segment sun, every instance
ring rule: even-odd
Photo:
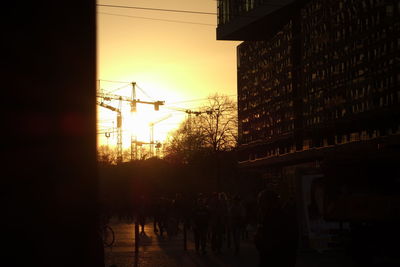
[[[123,136],[123,146],[126,147],[125,143],[130,145],[131,140],[136,140],[144,143],[159,142],[163,143],[167,137],[168,134],[171,130],[171,123],[168,121],[173,117],[171,112],[167,110],[162,110],[156,111],[152,105],[141,105],[137,107],[137,111],[135,112],[128,111],[123,113],[123,123],[122,128],[124,133]]]
[[[126,137],[133,138],[139,141],[144,142],[150,142],[150,123],[153,119],[155,110],[154,112],[150,107],[140,107],[140,109],[135,112],[123,112],[123,125],[122,127]]]

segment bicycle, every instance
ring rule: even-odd
[[[103,226],[101,236],[103,241],[103,245],[107,247],[111,247],[114,245],[115,239],[115,235],[113,229],[107,224]]]

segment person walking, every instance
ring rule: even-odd
[[[222,245],[224,230],[224,221],[223,223],[224,218],[227,213],[225,203],[221,198],[220,194],[214,192],[210,199],[209,203],[210,217],[211,244],[211,248],[214,253],[218,255],[222,253]]]
[[[152,204],[153,225],[153,229],[154,233],[158,234],[160,230],[161,214],[162,204],[161,197],[156,197],[158,198],[155,198]]]
[[[245,209],[241,201],[240,196],[236,195],[234,198],[229,210],[230,220],[230,226],[232,234],[233,240],[234,250],[234,254],[238,256],[240,249],[240,245],[241,235],[244,229],[245,214]]]
[[[198,254],[201,251],[203,255],[206,254],[207,235],[209,223],[209,219],[210,213],[203,198],[199,197],[195,205],[193,212],[193,220],[192,227],[194,235],[195,243],[195,249]]]
[[[145,234],[144,228],[146,223],[147,211],[147,206],[146,199],[144,195],[141,195],[139,199],[138,208],[138,220],[140,227],[141,225],[141,229],[140,233],[142,234]]]
[[[274,267],[285,266],[283,259],[286,257],[285,252],[286,247],[284,238],[285,234],[285,216],[282,209],[279,197],[274,191],[264,190],[258,195],[258,223],[254,241],[259,254],[259,267],[276,266]]]
[[[282,266],[294,267],[296,266],[297,258],[297,254],[299,239],[299,228],[297,216],[297,208],[295,200],[293,197],[289,197],[285,204],[283,206],[284,222],[283,226],[285,227],[284,234],[284,248],[286,257],[284,257],[285,264]]]

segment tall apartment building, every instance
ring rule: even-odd
[[[285,198],[293,194],[302,205],[302,230],[310,233],[309,207],[318,202],[320,215],[326,220],[338,222],[347,222],[375,220],[391,220],[399,217],[400,171],[399,167],[400,153],[400,2],[393,0],[321,0],[299,1],[239,0],[219,0],[217,40],[243,40],[237,49],[239,136],[239,166],[245,169],[257,170],[263,178]],[[366,208],[355,208],[361,204]]]

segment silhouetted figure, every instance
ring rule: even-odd
[[[138,220],[140,227],[141,225],[141,229],[140,233],[143,234],[145,233],[144,229],[145,223],[146,225],[146,221],[147,205],[146,200],[144,195],[141,195],[139,200],[138,207]]]
[[[226,203],[220,198],[219,194],[215,192],[211,197],[208,204],[210,212],[210,220],[211,242],[211,247],[213,252],[217,254],[221,254],[222,246],[222,242],[225,228],[224,219],[226,217],[227,211]]]
[[[240,247],[241,234],[243,231],[245,216],[245,209],[243,205],[239,196],[235,196],[229,210],[230,218],[230,226],[232,233],[234,249],[234,253],[239,255]]]
[[[166,228],[169,239],[176,236],[178,232],[179,218],[178,210],[175,199],[171,199],[169,202],[168,209],[168,214],[166,224]]]
[[[201,249],[202,254],[206,254],[207,235],[209,219],[210,214],[205,202],[203,198],[199,197],[194,207],[193,214],[193,224],[192,226],[194,235],[196,252],[199,253]]]
[[[227,243],[227,247],[230,248],[230,237],[231,233],[230,224],[230,216],[229,212],[231,204],[231,200],[226,192],[222,192],[219,194],[220,206],[221,207],[220,211],[222,222],[222,245],[226,243]]]
[[[158,226],[160,237],[163,237],[163,233],[166,231],[166,227],[168,215],[168,199],[167,199],[164,197],[160,199],[160,207],[158,217]]]
[[[283,259],[284,261],[282,266],[288,266],[293,267],[296,265],[297,257],[297,253],[299,238],[299,228],[297,216],[297,209],[295,200],[293,198],[289,198],[283,206],[283,210],[284,216],[283,220],[284,234],[284,246],[285,256]]]
[[[258,203],[259,209],[257,231],[255,237],[255,245],[259,252],[259,267],[269,266],[287,266],[283,259],[286,255],[286,241],[284,240],[285,232],[285,215],[282,210],[278,195],[272,191],[263,190],[258,197]]]
[[[250,195],[245,198],[247,199],[242,199],[242,203],[244,206],[246,214],[245,216],[243,234],[243,239],[246,240],[249,238],[249,231],[250,229],[254,229],[257,223],[257,201],[255,196],[251,195]]]
[[[156,234],[160,231],[160,227],[162,206],[162,199],[160,198],[156,198],[153,202],[153,206],[152,210],[153,214],[153,229]]]

